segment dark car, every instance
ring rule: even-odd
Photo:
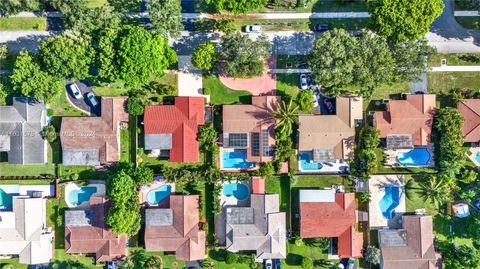
[[[331,100],[326,98],[325,98],[323,102],[326,109],[329,114],[333,114],[334,110],[334,108]]]
[[[276,259],[272,262],[274,262],[274,269],[281,269],[282,267],[282,263],[280,259]]]
[[[313,26],[313,30],[316,31],[326,31],[330,29],[330,26],[327,24],[316,24]]]

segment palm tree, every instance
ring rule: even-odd
[[[421,196],[432,201],[435,205],[439,206],[443,204],[448,201],[451,194],[447,183],[444,179],[440,177],[436,177],[435,175],[429,175],[426,182],[421,182],[419,183],[421,190]]]
[[[283,135],[288,136],[293,132],[293,125],[298,122],[297,114],[298,106],[290,100],[287,102],[282,102],[277,109],[278,110],[271,112],[277,120],[276,125],[277,130]]]

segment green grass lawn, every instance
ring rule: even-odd
[[[8,184],[27,185],[42,185],[53,184],[56,183],[52,180],[42,180],[44,179],[38,180],[29,179],[25,180],[23,179],[21,180],[2,180],[1,179],[0,184]]]
[[[291,8],[285,7],[269,7],[265,8],[263,12],[275,12],[284,11],[301,13],[310,12],[363,12],[367,11],[367,4],[365,0],[343,1],[322,0],[318,1],[305,1],[309,3],[305,6],[297,7],[296,6],[297,1],[293,1],[283,1],[292,3]]]
[[[51,175],[55,175],[55,169],[53,164],[37,165],[18,165],[6,163],[0,163],[0,176],[32,176]]]
[[[447,61],[447,65],[455,66],[456,65],[467,66],[476,65],[480,65],[480,53],[455,53],[445,54],[439,53],[432,57],[430,58],[428,62],[429,62],[429,67],[439,67],[441,63],[441,59],[446,59]]]
[[[299,74],[276,74],[276,85],[277,89],[276,91],[277,95],[281,96],[283,100],[295,99],[300,91],[299,84]]]
[[[367,18],[326,18],[324,19],[235,19],[234,22],[235,28],[238,30],[242,30],[243,27],[247,25],[257,24],[262,26],[262,31],[285,31],[289,30],[300,31],[312,31],[315,24],[329,24],[331,28],[341,28],[349,30],[354,30],[363,29],[368,27],[369,19]]]
[[[290,226],[290,184],[290,177],[286,176],[274,176],[276,177],[266,178],[266,193],[275,193],[279,194],[280,200],[280,212],[287,212],[287,230]]]
[[[74,174],[78,174],[79,175],[79,179],[106,179],[108,175],[108,171],[96,171],[94,167],[90,166],[65,166],[61,164],[57,164],[57,175],[61,181],[70,178],[68,177]]]
[[[50,108],[54,111],[54,115],[57,116],[87,116],[86,114],[82,112],[70,105],[71,104],[67,101],[66,92],[66,88],[62,87],[63,90],[59,93],[57,97],[49,104]]]
[[[245,104],[251,104],[251,93],[244,91],[239,91],[228,88],[221,82],[217,76],[212,75],[208,75],[203,77],[203,87],[206,94],[210,94],[210,102],[215,105],[230,104],[240,103]]]
[[[93,90],[97,96],[126,96],[128,93],[128,89],[126,89],[123,83],[123,82],[118,81],[118,82],[107,83],[96,86],[93,87]]]
[[[460,17],[456,16],[455,18],[458,23],[464,27],[468,29],[480,29],[480,17]]]
[[[87,0],[86,2],[87,8],[95,8],[103,6],[108,5],[108,0]]]
[[[450,95],[450,91],[455,88],[463,88],[478,89],[480,84],[480,72],[428,72],[428,88],[429,92],[441,95]]]
[[[22,17],[3,17],[1,18],[0,19],[0,30],[11,30],[9,31],[18,30],[35,30],[42,31],[46,30],[47,22],[46,18],[42,17],[30,17],[26,18]]]

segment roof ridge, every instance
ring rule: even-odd
[[[465,99],[467,100],[463,100],[461,103],[465,105],[468,108],[475,114],[479,117],[480,117],[480,110],[479,108],[479,113],[476,112],[471,106],[464,102],[464,101],[473,100],[478,100],[480,104],[480,99]],[[469,101],[468,103],[470,103]]]

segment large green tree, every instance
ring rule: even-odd
[[[444,242],[440,242],[440,249],[442,253],[443,263],[445,268],[452,269],[477,268],[479,264],[479,257],[476,249],[467,245],[461,245],[459,246],[449,241]]]
[[[451,199],[450,189],[447,182],[446,183],[445,177],[432,175],[428,175],[425,180],[419,183],[421,194],[421,196],[429,200],[434,204],[438,206],[442,205],[446,202]]]
[[[20,12],[25,11],[38,11],[40,10],[42,6],[40,1],[38,0],[1,0],[0,3],[0,15],[14,15]]]
[[[80,32],[85,35],[92,35],[95,41],[97,40],[98,32],[101,31],[107,31],[110,29],[118,29],[121,23],[122,15],[121,13],[115,11],[112,7],[108,6],[103,6],[97,8],[91,9],[87,9],[83,12],[78,12],[73,16],[66,23],[66,27],[74,30]]]
[[[247,35],[243,35],[237,32],[236,33],[228,34],[223,36],[220,43],[222,48],[220,55],[221,61],[224,66],[226,72],[233,77],[249,77],[258,76],[263,73],[265,60],[270,54],[271,44],[265,35],[258,37],[256,41],[251,40]]]
[[[215,45],[210,41],[201,44],[194,49],[191,61],[194,66],[200,70],[209,71],[215,68],[218,60],[218,53],[215,48]]]
[[[165,69],[177,61],[176,53],[170,48],[166,39],[159,35],[155,35],[143,28],[139,27],[133,27],[126,30],[121,36],[119,40],[116,62],[118,66],[119,76],[128,86],[136,86],[145,83],[153,76],[162,76]]]
[[[206,3],[214,6],[217,11],[224,11],[231,12],[235,14],[246,13],[250,11],[254,11],[265,7],[269,0],[205,0]]]
[[[427,72],[428,67],[427,63],[427,59],[433,56],[436,52],[435,48],[428,45],[428,41],[423,38],[416,40],[410,40],[394,44],[391,49],[396,64],[396,68],[395,79],[398,81],[414,81],[419,80],[421,74]]]
[[[276,110],[272,112],[273,115],[276,119],[276,127],[275,125],[277,139],[285,139],[289,137],[293,133],[294,127],[298,122],[298,106],[291,99],[287,102],[283,101]]]
[[[154,31],[166,38],[171,37],[177,37],[180,35],[180,31],[184,28],[181,22],[182,18],[181,11],[181,4],[179,0],[150,0],[147,4],[147,8],[149,12],[149,16],[153,26]]]
[[[368,9],[371,16],[370,20],[371,26],[377,33],[394,43],[409,40],[417,39],[423,36],[429,31],[429,27],[438,16],[440,16],[444,8],[444,4],[442,0],[368,0]]]
[[[108,82],[112,82],[116,80],[118,76],[118,72],[116,63],[115,59],[116,55],[116,43],[118,36],[119,31],[117,29],[109,28],[99,32],[97,51],[96,57],[96,61],[95,65],[98,71],[98,77],[103,81]]]
[[[93,62],[94,56],[94,52],[91,46],[89,38],[71,33],[66,33],[61,35],[50,37],[43,41],[40,45],[40,57],[45,68],[50,74],[60,77],[71,77],[79,79],[82,79],[88,76],[90,67]]]
[[[37,61],[26,51],[21,51],[15,62],[11,79],[11,83],[14,91],[26,96],[31,96],[43,101],[48,102],[52,101],[63,89],[63,84],[61,80],[49,74],[43,70]]]

